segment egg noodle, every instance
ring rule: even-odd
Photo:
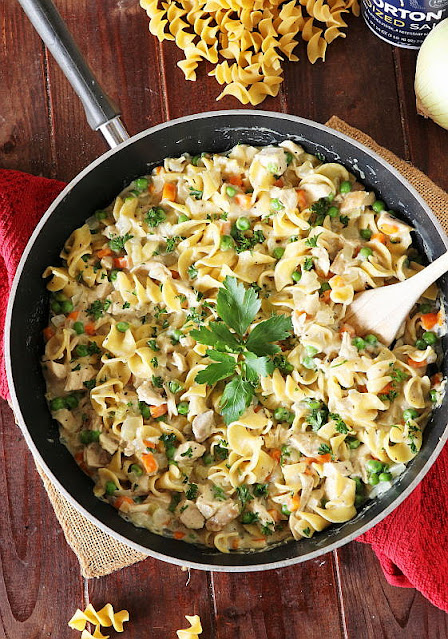
[[[46,268],[51,309],[43,363],[49,406],[60,427],[61,438],[83,471],[93,478],[95,495],[109,502],[127,519],[158,534],[216,548],[223,552],[260,549],[282,540],[308,538],[330,525],[351,520],[365,501],[386,490],[420,450],[424,426],[443,393],[444,381],[437,371],[437,341],[446,328],[436,286],[430,286],[403,325],[393,346],[387,349],[373,334],[359,336],[343,318],[356,292],[405,280],[423,268],[418,251],[412,247],[411,227],[393,215],[340,164],[327,162],[288,140],[277,146],[258,148],[240,144],[227,153],[168,158],[148,176],[137,179],[108,207],[95,213],[69,237],[61,254],[62,265]]]

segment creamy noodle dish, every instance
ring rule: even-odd
[[[99,210],[69,237],[61,253],[62,265],[46,268],[51,310],[43,362],[50,411],[60,426],[61,438],[82,470],[93,479],[95,496],[107,501],[132,523],[162,535],[228,552],[261,549],[282,540],[308,538],[332,524],[353,519],[364,503],[388,489],[422,447],[422,432],[434,406],[441,401],[445,382],[437,368],[439,339],[446,327],[437,287],[431,285],[402,326],[395,342],[389,349],[373,334],[357,335],[344,316],[356,292],[405,280],[423,268],[418,251],[412,247],[412,228],[398,218],[341,165],[310,154],[290,140],[277,146],[255,147],[239,144],[228,153],[168,158],[149,175],[135,180],[105,210]]]

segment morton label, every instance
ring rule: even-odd
[[[365,21],[370,29],[379,37],[389,43],[398,46],[407,48],[418,49],[431,29],[448,16],[448,0],[362,0],[362,13]]]

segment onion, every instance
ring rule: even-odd
[[[425,39],[418,55],[415,80],[415,88],[417,109],[418,113],[431,119],[444,128],[448,130],[448,17],[438,24],[428,35]]]

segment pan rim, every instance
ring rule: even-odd
[[[11,288],[5,319],[5,333],[4,337],[6,373],[12,406],[22,432],[36,463],[40,465],[57,489],[75,509],[101,530],[127,546],[141,553],[169,563],[196,569],[220,572],[251,572],[281,568],[310,560],[332,551],[352,541],[373,527],[399,506],[416,487],[433,465],[448,438],[447,424],[436,446],[417,475],[403,491],[385,508],[378,515],[361,527],[357,531],[331,543],[323,549],[317,549],[307,554],[265,563],[245,565],[228,565],[210,564],[177,558],[148,548],[128,539],[99,520],[75,499],[49,468],[33,440],[23,417],[14,386],[10,345],[10,331],[13,308],[18,286],[29,254],[39,234],[55,210],[75,185],[94,169],[111,156],[137,141],[159,131],[174,125],[195,120],[220,117],[245,116],[252,116],[286,120],[325,132],[348,143],[373,158],[398,180],[419,203],[426,214],[433,224],[444,246],[448,251],[448,239],[440,223],[424,200],[410,183],[392,166],[383,158],[363,144],[340,132],[314,121],[292,115],[270,111],[236,109],[228,110],[201,112],[167,121],[149,128],[133,136],[116,147],[107,151],[92,162],[71,180],[46,211],[34,230],[25,248],[17,268]],[[253,552],[248,556],[256,556]],[[259,127],[268,130],[266,126]],[[261,551],[267,554],[268,550]]]

